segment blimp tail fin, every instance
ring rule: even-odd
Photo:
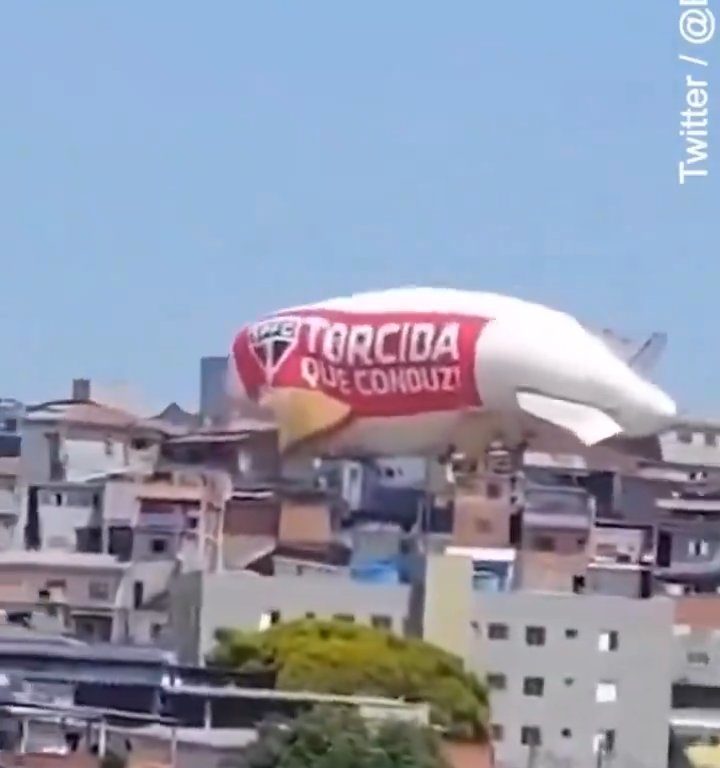
[[[667,342],[667,334],[656,332],[651,335],[633,355],[628,362],[631,367],[640,372],[645,373],[650,371],[655,365],[665,349]]]
[[[534,392],[520,391],[517,395],[518,404],[521,409],[533,416],[572,433],[586,446],[591,446],[622,433],[622,427],[604,412],[591,406],[551,397]]]
[[[270,409],[274,414],[278,427],[278,437],[280,452],[289,453],[300,444],[336,429],[343,425],[352,415],[350,406],[321,392],[295,388],[285,388],[270,391],[262,400],[261,405]]]
[[[634,342],[619,336],[611,330],[606,329],[596,334],[611,351],[640,374],[648,374],[656,364],[666,348],[667,342],[667,334],[660,332],[653,333],[639,346]]]

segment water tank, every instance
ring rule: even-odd
[[[502,589],[503,579],[499,574],[491,570],[477,569],[473,575],[473,588],[478,591],[495,593],[503,591]]]
[[[372,562],[359,563],[351,567],[351,577],[355,580],[371,583],[388,584],[394,584],[399,583],[399,576],[398,565],[392,561],[370,561]]]

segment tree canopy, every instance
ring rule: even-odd
[[[447,764],[442,755],[440,741],[431,729],[404,722],[389,721],[372,728],[354,709],[344,707],[320,707],[300,715],[297,719],[268,721],[260,726],[257,740],[223,763],[223,768],[408,768],[446,768]]]
[[[427,702],[431,708],[431,721],[453,738],[484,741],[487,737],[488,700],[486,688],[473,674],[466,672],[460,659],[419,639],[399,637],[388,632],[340,621],[302,620],[274,626],[262,632],[247,633],[235,630],[220,630],[216,635],[217,645],[209,660],[211,664],[243,670],[272,667],[277,673],[277,686],[282,689],[353,695],[366,695]]]

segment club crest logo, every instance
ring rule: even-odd
[[[262,321],[257,323],[250,328],[249,335],[250,348],[257,361],[265,371],[267,382],[271,383],[275,374],[297,345],[300,332],[300,320],[292,317],[281,317]]]

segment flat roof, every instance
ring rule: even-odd
[[[176,658],[172,652],[149,646],[139,646],[117,645],[109,643],[87,643],[60,636],[38,635],[34,637],[0,639],[0,664],[6,656],[26,656],[52,658],[74,663],[84,663],[90,665],[109,664],[171,666]]]
[[[0,702],[0,710],[8,714],[18,716],[67,716],[79,719],[98,721],[109,718],[158,723],[175,724],[177,719],[153,714],[108,708],[91,707],[71,704],[34,703],[29,701]]]
[[[11,550],[0,553],[0,567],[4,566],[39,567],[48,566],[73,569],[79,568],[113,570],[121,571],[129,568],[129,563],[120,562],[115,556],[109,554],[78,552],[55,549],[48,549],[44,550]]]
[[[165,685],[162,689],[169,695],[194,695],[207,698],[238,698],[276,700],[323,703],[346,704],[358,706],[371,706],[402,709],[421,708],[427,707],[426,702],[409,702],[403,700],[372,696],[361,696],[261,688],[250,688],[231,686],[170,685]]]
[[[111,726],[107,729],[112,732],[124,735],[158,739],[164,741],[170,741],[174,738],[178,743],[201,746],[207,746],[219,749],[236,749],[247,745],[255,741],[257,737],[257,731],[253,728],[200,728],[182,727],[174,728],[161,724],[154,724],[138,728],[131,728],[119,726]]]
[[[692,512],[720,512],[720,499],[715,498],[711,499],[695,498],[691,499],[677,497],[679,498],[664,498],[656,499],[656,506],[662,509],[669,510],[678,510]]]

